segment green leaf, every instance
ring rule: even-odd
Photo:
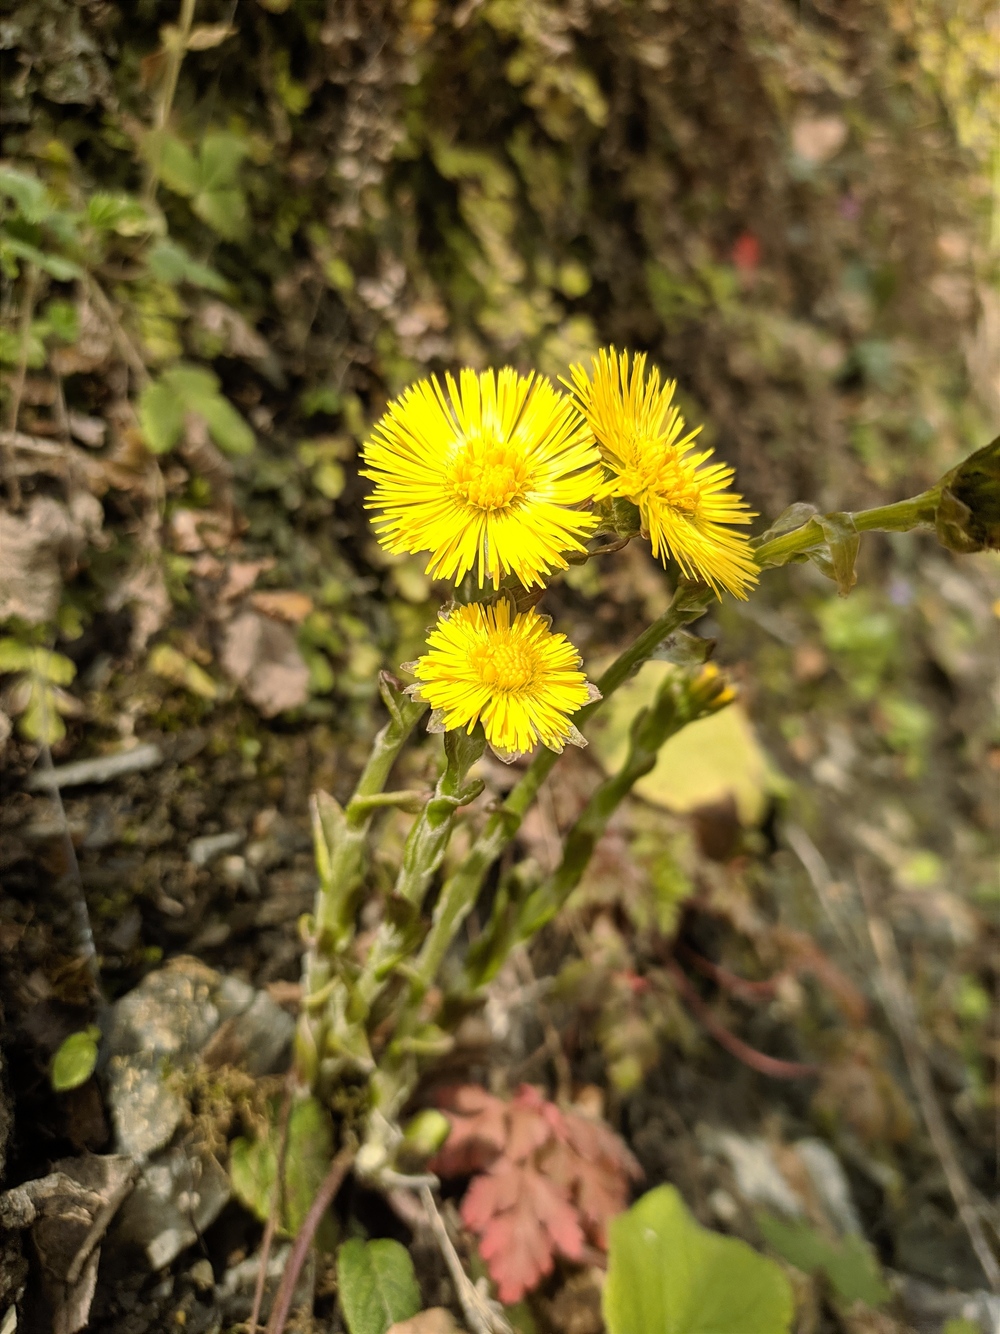
[[[80,265],[61,256],[51,254],[28,242],[11,235],[7,230],[0,234],[0,255],[12,256],[36,265],[58,281],[70,281],[83,276],[83,270]]]
[[[0,167],[0,193],[13,201],[24,218],[30,222],[42,222],[52,210],[49,193],[45,185],[38,178],[8,167]]]
[[[652,1190],[610,1224],[608,1273],[603,1295],[603,1311],[609,1334],[788,1334],[794,1306],[790,1284],[776,1263],[756,1253],[746,1243],[702,1228],[690,1214],[676,1189],[668,1184]]]
[[[52,686],[35,675],[30,680],[30,687],[27,705],[19,717],[18,731],[28,740],[54,745],[65,737],[66,730],[59,712],[56,696]]]
[[[145,143],[146,155],[158,166],[160,178],[167,188],[185,197],[191,198],[201,186],[201,174],[198,160],[188,146],[174,136],[164,133],[154,133],[147,136]]]
[[[857,578],[855,564],[860,544],[860,538],[852,516],[847,513],[831,513],[816,518],[826,540],[824,545],[810,552],[810,558],[821,572],[836,583],[840,596],[847,596],[856,583]]]
[[[229,289],[229,284],[216,270],[192,258],[182,246],[171,240],[160,240],[150,251],[147,257],[147,264],[151,274],[158,280],[173,286],[186,281],[194,286],[219,293],[226,293]]]
[[[139,200],[127,195],[97,192],[88,199],[85,215],[87,222],[96,229],[102,231],[112,231],[122,236],[131,237],[147,234],[157,229],[157,221]]]
[[[101,1034],[100,1029],[92,1025],[86,1029],[69,1035],[61,1044],[54,1056],[51,1069],[51,1084],[55,1092],[69,1091],[82,1085],[89,1079],[95,1068]]]
[[[73,344],[79,336],[80,326],[77,307],[73,303],[54,299],[45,306],[40,323],[44,330],[44,334],[52,336],[64,343]]]
[[[412,1261],[407,1249],[394,1240],[384,1239],[367,1242],[354,1238],[341,1245],[337,1254],[337,1270],[339,1299],[350,1334],[385,1334],[392,1324],[411,1318],[421,1310],[421,1298]]]
[[[283,1236],[293,1236],[298,1232],[328,1171],[333,1154],[333,1130],[329,1112],[315,1099],[310,1097],[296,1101],[290,1112],[285,1160],[285,1173],[279,1229]],[[264,1222],[269,1218],[273,1202],[280,1144],[276,1102],[269,1104],[270,1118],[264,1139],[239,1138],[233,1142],[230,1152],[230,1174],[233,1191],[242,1204]],[[320,1242],[326,1249],[331,1245],[331,1230],[328,1226],[320,1230]]]
[[[229,132],[218,131],[207,133],[201,145],[200,164],[200,189],[213,190],[230,187],[236,183],[239,167],[248,152],[248,145],[242,138]]]
[[[246,455],[253,450],[255,443],[254,434],[241,415],[221,394],[215,393],[200,400],[195,408],[204,417],[214,441],[224,453],[231,455]]]
[[[248,217],[245,197],[237,187],[227,187],[199,191],[192,201],[193,212],[227,240],[234,241],[246,236]]]
[[[31,670],[34,662],[34,649],[11,636],[0,639],[0,674]]]
[[[777,1254],[805,1273],[823,1273],[839,1298],[847,1305],[860,1300],[873,1307],[883,1304],[891,1298],[891,1292],[882,1280],[880,1266],[863,1238],[855,1234],[848,1235],[838,1244],[830,1241],[809,1224],[801,1220],[783,1220],[767,1213],[760,1213],[757,1221],[765,1240]]]
[[[21,335],[11,330],[0,329],[0,364],[15,366],[20,364],[22,349]],[[30,332],[28,342],[28,352],[26,364],[29,369],[40,369],[45,363],[45,348],[34,327]]]
[[[171,389],[164,379],[148,385],[143,391],[139,401],[139,421],[149,449],[155,454],[162,454],[171,450],[181,437],[184,425],[185,404]]]

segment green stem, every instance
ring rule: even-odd
[[[847,515],[857,531],[908,531],[922,524],[933,524],[940,497],[938,488],[934,488],[915,497],[891,504],[853,513]],[[810,518],[801,526],[774,538],[760,546],[754,552],[755,560],[761,568],[778,566],[823,544],[825,536],[817,518]]]
[[[166,66],[154,116],[154,133],[162,134],[167,125],[175,96],[181,66],[192,30],[197,0],[181,0],[181,8],[176,33],[166,46]],[[153,158],[150,163],[143,196],[150,204],[155,198],[159,177],[162,142],[156,139]]]
[[[303,995],[306,1002],[300,1015],[296,1041],[295,1061],[299,1083],[316,1088],[331,1028],[339,1023],[345,1007],[340,980],[335,974],[339,957],[352,932],[356,892],[363,879],[365,842],[376,808],[371,799],[383,791],[395,760],[427,705],[411,701],[383,677],[381,683],[391,719],[376,737],[353,796],[344,811],[327,794],[318,794],[314,801],[313,820],[316,857],[319,879],[309,943],[303,961]],[[321,1008],[309,1008],[308,1000],[328,988],[329,1001]]]

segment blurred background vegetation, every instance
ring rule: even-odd
[[[66,809],[112,993],[182,947],[261,982],[296,978],[296,921],[312,890],[303,834],[309,788],[348,791],[375,725],[375,669],[413,657],[440,597],[417,561],[387,558],[367,531],[355,452],[389,397],[429,370],[508,363],[557,375],[604,343],[650,352],[767,523],[794,500],[851,510],[916,493],[998,431],[998,27],[989,0],[187,0],[1,0],[4,159],[0,172],[4,406],[0,671],[6,673],[10,928],[16,928],[20,975],[72,956],[57,913],[33,906],[48,877],[45,817],[20,789],[46,741],[60,760],[104,753],[136,738],[161,742],[167,762],[114,796],[67,794]],[[742,689],[743,711],[694,797],[665,774],[630,807],[580,892],[574,939],[598,971],[559,975],[565,1002],[592,1017],[594,1069],[625,1097],[653,1075],[664,1042],[696,1050],[690,1019],[632,983],[644,932],[673,930],[688,896],[714,893],[714,916],[694,943],[735,963],[791,957],[793,929],[842,951],[809,886],[829,861],[834,889],[868,867],[901,934],[923,1023],[976,1180],[987,1190],[997,1096],[997,718],[992,710],[1000,587],[995,555],[955,558],[919,536],[865,539],[859,588],[845,601],[809,566],[777,573],[747,608],[724,604],[701,626]],[[886,1067],[885,1039],[850,1012],[840,1028],[791,992],[757,1035],[766,1046],[784,1015],[828,1065],[811,1114],[896,1172],[875,1237],[897,1264],[938,1282],[979,1282],[962,1234],[920,1172],[904,1096]],[[590,661],[604,657],[667,602],[670,581],[642,550],[573,570],[548,607]],[[523,839],[543,865],[576,797],[571,771]],[[61,1038],[58,1024],[21,1044],[26,1106],[44,1106],[44,1059]],[[246,829],[259,860],[197,865],[190,840]],[[60,1004],[87,1006],[64,978],[53,985]],[[636,1102],[633,1131],[655,1115]],[[388,859],[402,834],[384,831]]]

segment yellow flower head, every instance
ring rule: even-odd
[[[735,473],[725,463],[708,463],[712,449],[694,450],[701,426],[686,432],[686,424],[673,400],[676,381],[661,382],[658,369],[645,374],[646,354],[634,355],[630,372],[628,351],[617,355],[613,347],[594,356],[592,378],[581,364],[571,367],[572,388],[600,446],[604,460],[614,477],[612,494],[630,499],[640,510],[643,534],[650,538],[653,554],[664,560],[671,554],[686,576],[707,582],[718,595],[723,587],[744,600],[757,578],[757,567],[746,536],[726,526],[749,524],[754,516],[740,495],[728,489]]]
[[[462,370],[458,384],[446,375],[446,394],[435,377],[415,383],[390,405],[364,448],[365,475],[377,483],[367,506],[382,512],[373,522],[381,544],[394,553],[431,552],[426,573],[458,582],[475,567],[481,588],[488,578],[498,588],[502,576],[512,571],[526,587],[542,584],[544,575],[567,567],[563,552],[583,550],[582,539],[596,528],[597,517],[576,507],[589,503],[601,486],[600,454],[573,401],[547,381],[506,368],[499,372]]]
[[[573,713],[600,695],[581,672],[579,654],[565,636],[550,631],[547,620],[534,609],[515,615],[509,602],[503,598],[494,608],[474,603],[443,613],[428,638],[428,653],[405,667],[416,675],[417,683],[408,692],[432,705],[431,730],[448,731],[464,727],[470,733],[481,720],[489,744],[503,761],[510,762],[540,743],[559,753],[567,743],[583,746],[587,743],[569,719]]]

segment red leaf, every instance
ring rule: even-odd
[[[556,1252],[573,1261],[582,1258],[586,1236],[604,1248],[607,1222],[627,1205],[629,1180],[641,1177],[641,1167],[623,1142],[605,1123],[577,1112],[563,1111],[530,1086],[523,1084],[508,1104],[471,1085],[450,1090],[442,1097],[453,1127],[446,1145],[428,1166],[443,1175],[462,1175],[484,1166],[488,1169],[471,1182],[460,1209],[464,1223],[479,1236],[481,1253],[504,1303],[517,1301],[552,1270]]]
[[[438,1101],[449,1114],[452,1128],[443,1147],[428,1164],[428,1169],[444,1177],[468,1175],[489,1165],[503,1150],[508,1138],[508,1105],[476,1085],[465,1085],[441,1091]]]
[[[584,1237],[573,1206],[558,1186],[535,1169],[501,1158],[488,1173],[473,1180],[460,1209],[464,1223],[480,1235],[480,1251],[498,1288],[500,1299],[505,1303],[516,1302],[552,1270],[556,1251],[575,1261],[582,1257]]]

